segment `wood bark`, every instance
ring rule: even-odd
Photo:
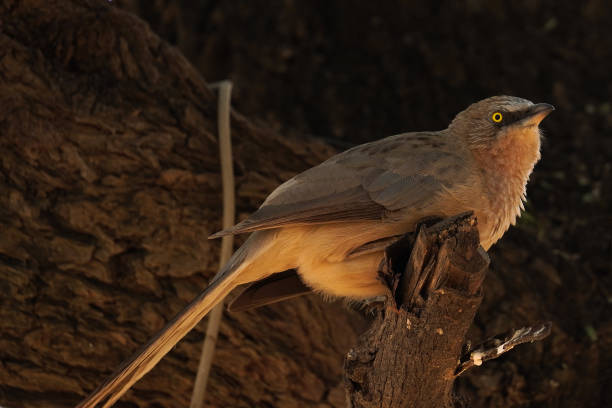
[[[381,272],[390,289],[384,310],[366,333],[360,337],[359,344],[348,353],[345,363],[346,384],[352,408],[397,408],[404,407],[433,408],[453,406],[452,388],[467,333],[482,298],[481,287],[489,262],[486,252],[480,247],[475,217],[463,215],[438,223],[430,228],[422,227],[416,237],[412,234],[388,248]]]
[[[71,407],[163,325],[204,287],[217,267],[219,243],[206,237],[220,228],[220,183],[216,125],[216,96],[180,53],[157,37],[142,21],[100,0],[1,1],[0,7],[0,290],[0,405],[8,407]],[[342,357],[364,325],[360,316],[336,303],[323,304],[317,297],[307,297],[254,311],[228,315],[222,326],[208,394],[207,406],[341,407],[345,405],[341,374]],[[233,111],[232,124],[239,218],[252,211],[279,182],[333,154],[332,149],[317,140],[288,139],[255,124]],[[181,407],[188,405],[203,335],[200,325],[116,406]]]

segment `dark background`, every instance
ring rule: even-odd
[[[528,0],[509,2],[499,0],[370,2],[340,1],[132,1],[114,2],[145,19],[160,36],[178,47],[209,82],[230,78],[234,83],[233,106],[239,111],[293,137],[319,137],[341,148],[407,130],[443,129],[457,112],[476,100],[496,94],[510,94],[555,105],[557,109],[543,124],[545,135],[542,157],[529,185],[527,212],[493,250],[493,267],[486,284],[486,297],[473,330],[474,337],[487,335],[546,318],[554,322],[553,335],[543,343],[525,346],[461,379],[458,389],[470,406],[487,407],[530,406],[565,407],[600,407],[612,405],[612,321],[610,317],[612,298],[612,100],[612,8],[607,0],[561,1]]]

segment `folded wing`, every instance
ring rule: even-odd
[[[253,215],[231,228],[214,234],[209,238],[292,225],[314,224],[360,220],[382,220],[400,217],[403,211],[418,208],[425,208],[436,195],[445,189],[452,188],[453,180],[462,180],[460,172],[465,171],[465,166],[448,135],[444,132],[425,132],[401,134],[358,146],[335,156],[319,165],[299,174],[278,187]]]

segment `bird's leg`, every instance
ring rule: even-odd
[[[382,310],[384,307],[387,300],[387,295],[381,295],[370,298],[364,299],[361,303],[361,309],[368,314],[373,314]]]

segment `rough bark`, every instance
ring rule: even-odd
[[[3,1],[0,6],[0,285],[0,405],[10,407],[71,406],[94,387],[203,288],[217,266],[219,243],[206,237],[220,228],[220,182],[216,135],[216,97],[181,54],[154,35],[142,21],[99,0]],[[309,297],[251,312],[229,315],[223,323],[207,401],[210,406],[344,406],[340,361],[363,323],[359,316],[335,304],[322,304],[317,297]],[[252,210],[281,181],[331,155],[331,149],[319,141],[286,139],[233,113],[232,128],[240,216]],[[116,406],[187,406],[203,336],[201,327],[194,331]]]
[[[486,252],[480,247],[474,216],[460,216],[420,230],[416,238],[409,236],[387,249],[387,262],[383,264],[381,272],[389,285],[389,293],[384,310],[368,331],[360,337],[358,346],[348,353],[345,364],[346,384],[352,408],[392,408],[409,407],[430,408],[449,407],[453,405],[452,388],[466,335],[482,299],[481,287],[489,262]],[[406,254],[411,254],[407,261]]]

